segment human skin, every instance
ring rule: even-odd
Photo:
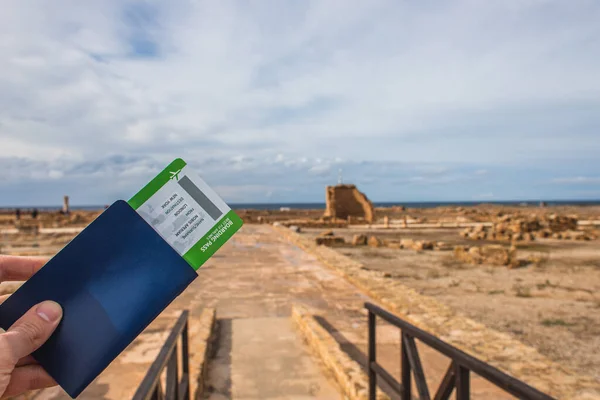
[[[5,399],[32,390],[54,386],[57,384],[34,359],[30,354],[47,341],[58,325],[62,317],[62,309],[57,303],[50,301],[45,301],[33,307],[9,328],[6,332],[0,333],[0,399]],[[23,281],[28,279],[43,266],[46,260],[38,258],[0,255],[0,282],[11,281]],[[0,296],[1,303],[9,296]]]

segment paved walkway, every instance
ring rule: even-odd
[[[331,270],[321,264],[313,257],[281,238],[271,227],[262,225],[247,225],[199,271],[199,278],[82,394],[81,399],[125,399],[130,398],[167,335],[164,331],[184,308],[190,309],[192,318],[199,316],[205,307],[216,308],[221,333],[216,355],[210,364],[207,386],[210,390],[209,399],[333,399],[340,398],[333,383],[324,377],[323,371],[317,360],[310,355],[290,322],[291,306],[294,302],[316,310],[323,316],[318,321],[337,338],[343,349],[359,362],[364,362],[367,340],[366,313],[362,306],[369,298]],[[382,364],[399,377],[399,334],[397,328],[381,325],[378,329],[378,355]],[[435,352],[422,349],[422,357],[426,374],[432,387],[436,387],[449,362]],[[474,378],[475,398],[490,399],[511,398],[497,395],[497,390],[489,391],[490,386]],[[69,399],[54,389],[40,394],[36,399]]]
[[[210,390],[204,398],[211,400],[240,399],[324,399],[339,399],[340,395],[333,384],[328,380],[310,355],[295,331],[289,318],[238,318],[220,320],[220,341],[216,356],[209,365],[207,386]]]

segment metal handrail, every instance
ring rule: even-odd
[[[190,400],[189,373],[188,319],[189,311],[185,310],[181,314],[171,331],[163,346],[152,364],[133,397],[133,400]],[[182,372],[181,379],[179,379],[178,362],[178,351],[177,340],[181,337]],[[161,374],[166,366],[166,389],[163,393],[161,381]]]
[[[525,400],[554,400],[553,398],[488,364],[467,354],[451,345],[405,321],[383,309],[371,303],[366,302],[364,306],[368,309],[369,351],[368,371],[369,375],[369,400],[376,400],[377,376],[381,377],[403,400],[411,400],[412,390],[411,371],[417,388],[419,399],[427,400],[431,399],[420,359],[415,343],[416,339],[450,358],[452,361],[434,397],[435,400],[444,400],[449,399],[452,392],[456,389],[458,400],[470,399],[470,372],[473,372],[512,395]],[[376,316],[401,329],[401,383],[388,373],[376,360]]]

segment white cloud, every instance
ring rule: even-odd
[[[305,179],[335,179],[339,165],[350,162],[411,162],[424,168],[441,168],[438,179],[429,171],[414,171],[424,184],[441,184],[457,178],[448,176],[446,163],[467,162],[481,166],[471,177],[500,164],[545,166],[553,159],[593,159],[600,150],[599,130],[600,80],[596,79],[600,64],[600,5],[594,2],[526,1],[463,1],[429,4],[400,1],[270,1],[250,4],[242,1],[119,1],[87,2],[64,0],[56,2],[4,0],[0,22],[0,156],[28,160],[29,171],[13,172],[24,179],[60,181],[76,174],[105,178],[153,171],[178,156],[204,163],[227,160],[227,171],[240,175],[238,185],[246,185],[243,171],[265,169],[264,180],[279,176],[282,171],[309,171]],[[122,175],[107,167],[80,171],[49,170],[62,162],[86,166],[111,154],[135,161]],[[252,193],[271,192],[269,181],[251,183],[261,188]],[[369,183],[378,181],[374,168],[360,177]]]
[[[547,179],[547,186],[532,184],[526,167],[513,171],[497,168],[491,175],[499,177],[498,182],[492,182],[485,176],[476,175],[479,165],[349,161],[341,162],[334,159],[301,157],[297,158],[233,156],[202,159],[188,159],[189,164],[227,201],[237,203],[264,202],[312,202],[324,200],[324,187],[338,182],[338,169],[343,170],[343,182],[356,184],[375,201],[457,201],[482,198],[481,193],[495,193],[494,199],[503,200],[544,198],[549,199],[592,197],[594,192],[583,192],[575,185],[571,191]],[[152,157],[111,155],[83,160],[65,157],[49,161],[20,158],[0,158],[0,189],[0,207],[22,204],[39,206],[57,204],[65,193],[70,196],[74,205],[98,205],[109,204],[117,199],[128,199],[166,166]]]
[[[308,169],[309,173],[314,175],[325,176],[331,173],[331,165],[326,163],[320,163],[316,165],[315,165]]]

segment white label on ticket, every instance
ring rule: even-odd
[[[137,209],[141,217],[147,222],[182,256],[195,244],[216,224],[219,219],[230,211],[230,207],[196,174],[186,165],[180,170],[172,173],[173,177]]]

